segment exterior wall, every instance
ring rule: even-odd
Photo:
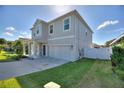
[[[40,39],[42,36],[42,25],[43,24],[39,23],[37,25],[36,24],[32,30],[32,38],[33,40],[38,39]],[[37,30],[39,30],[39,34],[37,34]],[[34,35],[35,33],[35,37]]]
[[[112,51],[111,47],[107,47],[109,48],[85,48],[84,51],[84,57],[98,59],[106,59],[110,60],[111,58],[110,57],[112,53]]]
[[[39,42],[46,43],[47,43],[48,37],[48,28],[47,24],[42,22],[43,23],[37,23],[32,30],[32,39]],[[37,34],[37,30],[39,30],[39,34]],[[35,37],[34,35],[35,33]]]
[[[39,48],[37,46],[38,43],[46,44],[48,48],[48,56],[52,55],[50,54],[56,55],[56,57],[60,57],[61,58],[63,57],[69,59],[69,57],[71,61],[75,61],[75,60],[79,59],[80,55],[79,53],[81,49],[88,48],[90,48],[92,44],[92,33],[88,27],[84,24],[80,20],[75,14],[76,13],[70,13],[63,16],[58,19],[56,19],[47,23],[42,22],[38,23],[37,22],[32,30],[32,36],[34,32],[37,32],[37,28],[38,28],[40,24],[41,28],[40,35],[35,37],[32,37],[35,43],[34,42],[33,47],[34,53],[32,54],[38,55],[37,51],[38,51]],[[64,19],[66,18],[69,17],[70,19],[70,27],[69,31],[64,31],[63,24]],[[53,34],[50,34],[49,31],[49,25],[50,25],[53,24]],[[66,56],[64,56],[68,54],[68,57]],[[86,34],[86,30],[87,32],[87,37]],[[69,52],[70,50],[70,54]],[[65,54],[66,52],[67,54]]]
[[[55,50],[50,52],[52,52],[56,51],[56,53],[58,49],[58,51],[61,50],[60,51],[64,51],[66,52],[65,53],[69,54],[68,57],[64,55],[67,55],[61,52],[59,54],[60,57],[62,57],[62,56],[66,59],[68,60],[70,57],[70,61],[76,61],[74,60],[78,59],[76,55],[75,56],[77,49],[76,51],[75,36],[75,18],[74,14],[70,14],[68,15],[67,15],[59,19],[49,23],[49,25],[52,24],[54,25],[54,29],[53,34],[49,34],[49,31],[48,34],[48,44],[50,48],[52,44],[53,45],[55,44],[54,48],[53,46],[52,48]],[[70,25],[70,30],[68,31],[64,31],[63,26],[63,20],[66,18],[69,17],[71,21],[69,22],[71,22]],[[71,45],[69,46],[62,46],[64,45]],[[69,50],[70,50],[70,54],[67,52]],[[61,45],[56,45],[59,44]],[[66,51],[64,50],[68,50]],[[59,48],[60,46],[60,49]]]
[[[75,42],[76,48],[76,53],[75,51],[77,59],[78,57],[82,57],[85,55],[81,52],[85,49],[83,48],[91,48],[92,46],[92,33],[85,24],[82,23],[80,19],[76,16],[75,17],[75,33],[76,37],[75,40],[76,38]]]
[[[76,23],[75,23],[77,27],[76,29],[77,33],[77,35],[76,33],[77,37],[78,45],[79,49],[84,48],[91,48],[92,46],[92,32],[87,28],[85,24],[84,24],[76,17],[75,16],[76,20]]]
[[[42,32],[43,34],[41,40],[44,42],[42,43],[47,43],[48,41],[48,24],[44,23],[42,25]]]
[[[67,39],[63,38],[58,39],[60,38],[58,38],[48,39],[48,44],[67,44],[74,45],[74,41],[75,39],[74,35],[72,36],[65,38]]]
[[[35,57],[40,55],[40,43],[39,43],[35,41],[34,40],[32,46],[33,52],[32,50],[32,55]]]
[[[71,36],[74,35],[74,15],[67,15],[65,17],[63,17],[57,20],[49,23],[49,25],[52,24],[54,25],[54,31],[53,31],[53,34],[48,34],[48,43],[51,43],[51,40],[49,39],[58,38],[58,37],[66,37],[66,36]],[[70,30],[69,31],[65,31],[63,30],[63,21],[66,17],[70,17],[70,20],[71,20],[71,24],[70,24],[71,26],[70,26]],[[67,42],[68,41],[68,43],[72,43],[73,44],[73,42],[68,41],[68,38],[62,39]],[[61,43],[59,42],[60,39],[58,39],[58,40],[56,39],[56,40],[54,40],[56,43]],[[53,41],[53,40],[52,40]],[[67,41],[66,40],[67,40]]]

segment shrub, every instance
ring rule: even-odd
[[[116,64],[118,69],[124,70],[124,48],[118,47],[117,46],[113,47],[112,51],[113,49],[113,54],[111,56],[111,61]]]
[[[20,60],[21,57],[18,55],[17,56],[13,56],[12,59],[16,60]]]
[[[22,57],[23,51],[23,46],[21,41],[19,40],[17,40],[14,45],[13,47],[15,51],[15,53],[21,55]]]

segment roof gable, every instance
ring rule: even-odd
[[[36,24],[40,23],[44,22],[42,23],[47,23],[48,24],[60,19],[61,18],[66,16],[70,14],[72,14],[76,15],[79,19],[80,21],[81,19],[81,22],[85,24],[92,33],[94,32],[92,30],[89,26],[81,16],[78,12],[77,10],[73,10],[65,14],[54,19],[48,22],[46,22],[40,19],[37,19],[32,28],[30,29],[32,30]]]

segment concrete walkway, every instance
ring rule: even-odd
[[[38,58],[33,60],[27,59],[23,59],[19,61],[14,62],[10,62],[0,63],[0,80],[7,79],[13,77],[15,77],[31,73],[44,70],[58,66],[68,62],[69,61],[57,59],[46,57],[41,57],[43,58]]]

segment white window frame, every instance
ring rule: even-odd
[[[71,29],[71,16],[64,18],[63,21],[63,32],[70,31]],[[69,29],[68,30],[64,30],[64,21],[66,20],[69,19]]]
[[[49,35],[53,35],[54,31],[54,24],[53,23],[49,25]],[[53,33],[50,33],[50,26],[53,25]]]

